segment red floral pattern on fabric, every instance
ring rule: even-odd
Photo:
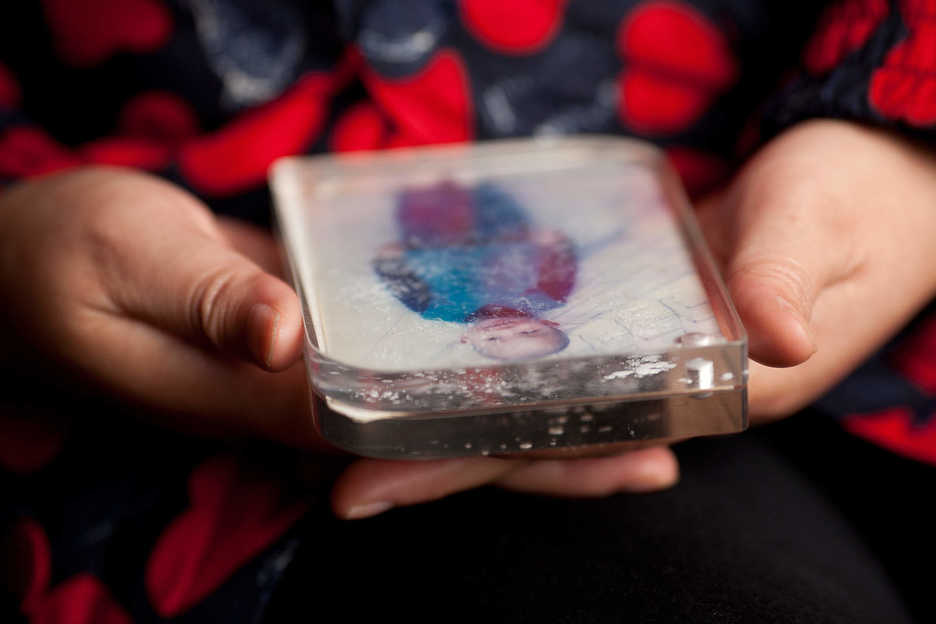
[[[184,611],[212,592],[236,570],[280,536],[307,511],[307,503],[289,498],[278,481],[247,474],[232,457],[216,457],[203,463],[193,471],[189,479],[190,506],[167,527],[157,541],[146,567],[145,582],[148,595],[157,612],[164,617],[171,617]]]
[[[397,147],[437,143],[457,142],[470,140],[473,135],[472,118],[473,112],[467,75],[462,61],[455,52],[447,50],[440,53],[418,74],[404,79],[388,79],[367,68],[363,73],[363,79],[374,100],[391,121],[395,129],[385,147]]]
[[[207,194],[219,196],[230,195],[262,184],[266,178],[268,167],[279,157],[301,153],[314,141],[323,127],[334,85],[332,75],[316,73],[305,76],[288,92],[269,104],[250,110],[217,132],[201,136],[186,143],[179,153],[179,167],[186,179],[197,189]]]
[[[904,456],[920,461],[936,464],[936,414],[930,414],[928,420],[921,423],[911,409],[903,407],[894,407],[876,413],[851,415],[844,419],[843,425],[848,431]],[[922,327],[907,337],[891,355],[890,362],[898,372],[925,393],[936,396],[936,317],[927,319]]]
[[[0,61],[0,108],[13,109],[17,108],[20,104],[21,98],[21,91],[19,86],[13,75],[4,64]]]
[[[714,189],[717,185],[726,181],[731,171],[727,163],[722,159],[716,156],[690,148],[680,147],[673,147],[666,150],[667,155],[671,163],[679,174],[689,195],[694,198]]]
[[[621,22],[617,37],[617,49],[626,66],[618,78],[619,96],[619,116],[622,123],[635,131],[653,134],[678,132],[687,128],[701,116],[719,94],[729,87],[738,77],[737,63],[722,33],[694,8],[682,3],[656,0],[640,5]]]
[[[81,573],[70,578],[49,591],[29,613],[31,624],[132,624],[132,620],[120,604],[116,602],[105,585],[90,573]]]
[[[172,152],[169,146],[134,138],[110,137],[92,141],[72,150],[62,145],[37,128],[29,126],[12,127],[0,134],[0,176],[15,178],[26,178],[55,172],[86,164],[102,164],[133,167],[155,171],[164,168],[170,163]]]
[[[1,551],[6,557],[2,563],[6,572],[5,577],[12,585],[7,588],[19,599],[20,608],[23,613],[29,613],[37,609],[48,586],[51,576],[51,549],[47,535],[41,526],[31,519],[25,518],[16,522],[4,537]]]
[[[534,52],[549,43],[560,27],[566,0],[461,0],[459,5],[462,22],[470,32],[482,42],[496,51],[515,54],[521,54]]]
[[[915,423],[912,411],[906,408],[896,407],[872,414],[853,415],[843,419],[842,424],[846,430],[873,443],[905,457],[919,461],[936,464],[936,417],[923,424]]]
[[[891,363],[901,374],[927,393],[936,395],[936,317],[934,317],[900,344],[899,348],[894,352],[891,358]]]
[[[375,150],[382,147],[387,137],[387,130],[386,123],[379,110],[370,102],[363,102],[352,106],[335,124],[330,143],[331,150],[337,152],[344,152],[368,150]]]
[[[804,52],[804,64],[809,71],[816,74],[824,73],[834,68],[844,57],[863,46],[873,32],[889,12],[889,4],[887,0],[845,0],[828,7],[821,18],[816,32],[807,45]]]
[[[78,157],[50,137],[42,130],[29,126],[14,126],[0,133],[0,176],[15,178],[27,177],[54,172],[72,167],[80,163]]]
[[[0,467],[22,474],[34,472],[46,465],[61,451],[65,440],[65,425],[45,415],[27,414],[0,414]]]
[[[173,26],[171,14],[159,0],[43,0],[43,6],[48,24],[53,34],[56,48],[63,59],[76,66],[92,66],[121,51],[146,52],[160,48],[170,37]]]
[[[133,167],[154,171],[160,170],[169,164],[171,157],[171,151],[168,146],[150,141],[132,138],[113,137],[100,139],[83,145],[78,152],[84,161],[90,164],[94,164]]]
[[[137,95],[122,107],[116,135],[71,148],[61,145],[39,128],[18,125],[0,133],[0,177],[17,178],[55,171],[84,163],[104,163],[161,169],[178,156],[181,173],[195,188],[209,195],[229,195],[261,185],[274,158],[304,151],[320,136],[334,92],[357,70],[355,63],[344,63],[333,73],[308,75],[274,102],[247,112],[216,132],[201,136],[196,113],[181,97],[164,91]],[[155,544],[144,574],[148,599],[163,617],[177,616],[213,592],[238,569],[281,537],[307,509],[306,503],[291,499],[278,481],[250,475],[231,457],[219,457],[201,464],[189,477],[190,506],[167,526]],[[620,121],[634,131],[654,135],[683,132],[699,119],[720,94],[737,79],[738,65],[723,34],[698,10],[679,0],[639,2],[617,28],[617,50],[625,66],[618,78]],[[391,80],[365,69],[361,76],[373,99],[350,108],[341,115],[329,140],[332,150],[345,151],[469,140],[474,136],[471,86],[463,59],[453,50],[443,50],[417,75]],[[159,0],[42,0],[57,49],[70,64],[90,67],[121,51],[144,52],[160,49],[172,35],[172,16]],[[23,573],[16,591],[32,621],[56,624],[128,624],[131,619],[95,576],[79,573],[49,591],[52,561],[48,537],[38,523],[24,519],[13,529],[14,567]],[[936,0],[904,0],[900,6],[911,34],[889,53],[872,80],[868,101],[885,117],[923,125],[936,120],[933,74],[936,67]],[[466,28],[487,48],[507,54],[530,54],[550,44],[563,27],[564,0],[460,0],[459,9]],[[866,43],[889,9],[887,0],[847,0],[829,10],[804,56],[808,69],[821,74]],[[936,418],[920,425],[909,409],[895,408],[846,418],[844,428],[907,457],[936,464]],[[26,473],[43,467],[61,449],[64,433],[0,417],[0,466]],[[894,365],[925,391],[936,394],[936,326],[930,325],[900,348]],[[730,171],[724,159],[679,145],[666,151],[693,196],[725,180]],[[14,77],[0,64],[0,107],[17,107],[22,97]]]
[[[153,91],[140,94],[130,99],[123,107],[118,122],[119,134],[126,136],[154,141],[170,145],[177,145],[184,140],[194,137],[199,132],[199,124],[196,115],[191,106],[180,97],[170,92]]]
[[[873,108],[886,118],[905,122],[918,126],[926,126],[936,123],[936,0],[903,0],[900,4],[903,18],[910,32],[906,39],[892,48],[887,54],[883,65],[873,73],[869,90],[869,100]]]

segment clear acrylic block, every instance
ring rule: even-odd
[[[517,140],[333,156],[286,158],[275,163],[271,176],[277,221],[305,321],[305,362],[311,389],[319,399],[313,422],[327,440],[350,451],[373,457],[415,458],[522,453],[545,449],[603,445],[734,432],[746,427],[747,346],[745,333],[698,229],[679,181],[660,151],[642,142],[610,136]]]

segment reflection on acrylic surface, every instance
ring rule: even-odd
[[[390,370],[466,366],[538,359],[659,352],[685,333],[720,334],[693,266],[653,177],[641,167],[622,172],[619,165],[613,177],[599,167],[548,176],[513,176],[507,181],[456,182],[449,180],[405,188],[388,197],[364,192],[343,197],[332,218],[316,221],[315,246],[317,326],[321,349],[331,358],[363,368]]]

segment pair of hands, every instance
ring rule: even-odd
[[[300,353],[302,335],[299,303],[292,289],[279,278],[278,253],[269,235],[240,223],[216,218],[190,194],[151,176],[125,170],[95,169],[60,174],[24,183],[0,195],[0,289],[6,304],[0,314],[5,343],[12,336],[11,362],[29,362],[49,373],[93,382],[98,389],[140,403],[169,424],[195,433],[259,435],[316,452],[331,452],[312,428]],[[819,121],[800,125],[773,141],[751,160],[728,190],[703,202],[697,214],[749,333],[751,354],[750,405],[753,422],[784,416],[809,403],[879,346],[936,292],[936,159],[897,137],[841,122]],[[668,448],[654,446],[607,457],[535,459],[474,458],[419,462],[360,459],[350,465],[333,485],[333,508],[342,517],[363,517],[489,483],[515,490],[569,496],[598,496],[620,491],[646,491],[671,486],[678,478],[677,460]]]

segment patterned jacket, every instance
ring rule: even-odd
[[[936,123],[936,0],[844,0],[827,4],[804,0],[339,0],[329,3],[304,0],[26,0],[5,3],[0,15],[0,188],[19,179],[93,163],[131,166],[155,172],[193,191],[219,212],[265,223],[269,217],[265,172],[275,158],[289,154],[370,149],[548,133],[599,132],[639,136],[663,147],[695,196],[717,186],[764,140],[799,120],[821,116],[850,119],[932,139]],[[46,421],[18,419],[15,406],[0,405],[0,490],[11,493],[0,508],[0,527],[7,526],[21,582],[14,589],[17,606],[30,621],[112,624],[155,620],[261,622],[265,603],[313,519],[308,496],[296,493],[282,452],[262,447],[237,456],[213,443],[191,440],[120,419],[71,423],[69,414],[54,414]],[[936,463],[936,316],[926,314],[818,404],[851,431],[919,461]]]

